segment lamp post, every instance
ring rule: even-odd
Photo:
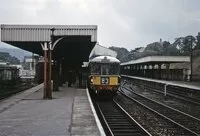
[[[49,58],[50,62],[49,63],[50,73],[49,77],[50,75],[49,79],[50,77],[50,85],[51,83],[51,79],[52,65],[52,53],[54,41],[54,34],[55,28],[52,28],[51,31],[51,41],[49,47]]]
[[[48,54],[47,52],[48,60],[49,60],[48,63],[48,82],[47,80],[48,84],[48,86],[47,84],[48,88],[47,97],[48,99],[52,99],[52,94],[51,81],[52,67],[52,53],[53,47],[52,49],[53,45],[53,40],[54,32],[55,28],[50,29],[51,31],[51,41],[49,42],[48,49]]]

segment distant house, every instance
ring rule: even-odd
[[[39,59],[35,56],[25,56],[24,59],[24,67],[23,65],[24,70],[31,70],[35,71],[36,64],[38,60]]]
[[[22,79],[28,78],[32,78],[33,79],[35,75],[36,67],[36,65],[38,61],[39,57],[37,56],[25,56],[24,59],[23,65],[21,69],[20,70],[20,74],[19,74]]]

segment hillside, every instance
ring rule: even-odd
[[[110,49],[117,52],[117,60],[118,58],[121,62],[125,62],[130,60],[131,59],[130,55],[131,53],[125,48],[119,47],[115,47],[113,46],[108,48]]]
[[[12,56],[15,57],[21,61],[23,61],[24,57],[24,56],[28,56],[33,55],[31,53],[17,48],[6,48],[0,47],[0,52],[4,52],[8,53]]]

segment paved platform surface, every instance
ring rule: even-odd
[[[13,97],[5,101],[0,103],[0,107],[4,107],[0,112],[0,136],[68,136],[72,135],[81,136],[85,135],[92,136],[99,136],[100,134],[99,128],[98,128],[91,110],[87,97],[86,90],[84,89],[69,88],[65,85],[61,87],[59,92],[53,92],[53,100],[43,100],[42,98],[43,92],[43,88],[40,87],[39,91],[29,91],[29,93],[24,93]]]
[[[100,134],[95,121],[94,118],[94,116],[91,110],[91,107],[87,106],[89,105],[89,102],[87,96],[85,94],[85,89],[78,89],[78,94],[79,95],[75,96],[74,101],[73,111],[72,118],[71,132],[71,136],[83,135],[88,136],[88,135],[93,136],[98,136]]]

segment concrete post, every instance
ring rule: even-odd
[[[139,74],[139,67],[137,63],[136,67],[136,71],[135,75],[138,76]]]
[[[133,67],[134,66],[130,65],[130,71],[131,69],[130,75],[133,75]]]
[[[145,74],[144,71],[144,65],[141,64],[141,71],[140,69],[141,73],[141,75],[143,78]]]
[[[146,69],[145,72],[146,70],[145,74],[146,73],[145,77],[149,77],[149,64],[146,65]]]
[[[155,64],[150,65],[152,66],[152,70],[151,68],[152,72],[152,73],[151,77],[154,78],[155,78],[154,74],[155,76],[155,71],[154,70]]]
[[[161,68],[162,64],[158,64],[158,79],[161,79],[162,75],[161,77]]]
[[[133,69],[133,76],[135,76],[136,68],[135,70],[135,65],[132,65]]]
[[[169,80],[170,78],[170,63],[167,63],[166,66],[166,76],[167,78],[165,79]]]

